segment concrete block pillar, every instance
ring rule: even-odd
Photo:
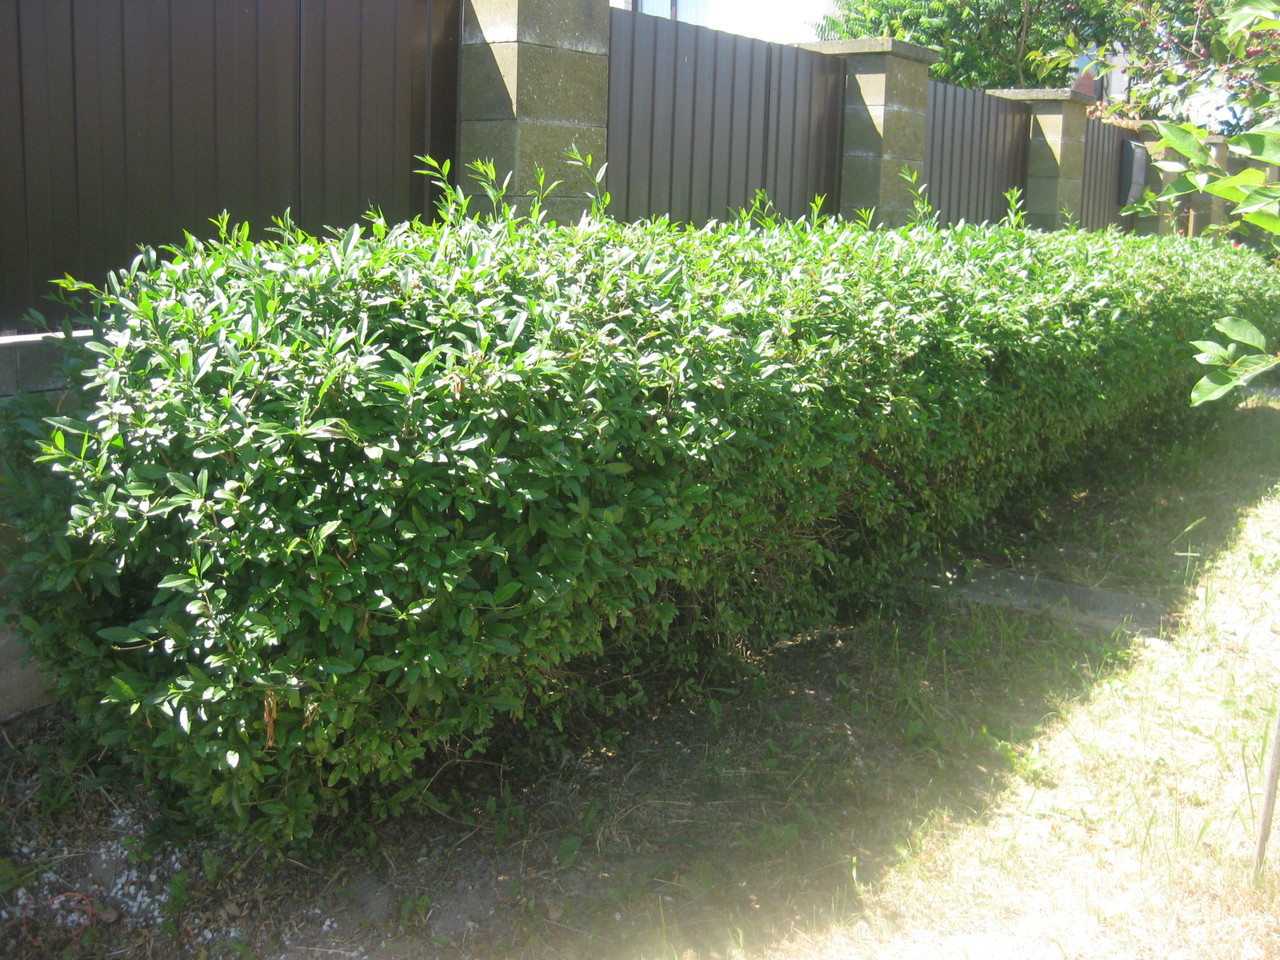
[[[1028,226],[1045,230],[1059,229],[1070,219],[1078,221],[1082,211],[1085,132],[1088,106],[1096,102],[1096,98],[1080,91],[1065,89],[1034,90],[1030,89],[989,90],[990,95],[1026,102],[1031,108],[1031,138],[1029,147],[1027,186],[1024,202]]]
[[[900,174],[906,168],[922,175],[927,117],[929,66],[940,57],[933,49],[885,37],[803,44],[806,49],[845,57],[847,63],[841,193],[841,215],[851,219],[860,209],[875,208],[877,222],[894,227],[909,221],[914,213],[914,199],[909,185]]]
[[[508,197],[518,209],[527,210],[527,201],[536,188],[535,169],[541,166],[549,181],[562,180],[547,208],[553,218],[574,218],[589,206],[588,193],[594,187],[587,172],[569,165],[565,157],[570,148],[592,155],[596,169],[606,161],[609,66],[609,0],[469,0],[465,3],[460,88],[459,182],[466,193],[481,193],[466,171],[466,163],[478,159],[494,161],[499,181],[511,174]]]

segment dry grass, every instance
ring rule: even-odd
[[[865,889],[864,909],[856,922],[793,938],[769,957],[1178,958],[1259,958],[1279,956],[1280,838],[1273,845],[1271,864],[1255,884],[1251,875],[1264,749],[1280,682],[1280,495],[1276,490],[1240,519],[1238,534],[1208,562],[1185,597],[1180,628],[1167,638],[1138,638],[1132,664],[1098,684],[1035,742],[1037,769],[1014,778],[979,821],[964,823],[942,821],[878,884]],[[1251,440],[1275,447],[1280,436],[1249,433]],[[1244,414],[1274,425],[1268,412]]]

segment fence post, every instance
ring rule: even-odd
[[[500,181],[509,174],[508,196],[522,210],[537,187],[534,171],[540,167],[546,172],[548,182],[561,181],[546,209],[555,218],[576,218],[589,204],[587,197],[593,185],[588,172],[568,165],[565,154],[573,147],[592,156],[596,169],[606,161],[609,66],[609,0],[468,0],[465,4],[460,85],[459,181],[467,193],[481,193],[464,168],[470,160],[493,160]]]
[[[846,58],[845,110],[841,170],[841,215],[851,219],[860,209],[875,208],[877,221],[894,227],[909,221],[914,213],[914,195],[901,174],[904,167],[922,174],[928,102],[928,68],[940,56],[932,49],[884,37],[802,44],[803,48]]]
[[[1006,89],[988,91],[991,95],[1026,102],[1032,111],[1025,207],[1028,226],[1051,231],[1060,227],[1068,220],[1078,221],[1082,212],[1086,108],[1097,100],[1083,92],[1067,89]]]

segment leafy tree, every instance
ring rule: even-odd
[[[1280,163],[1280,0],[1235,0],[1216,21],[1217,33],[1212,49],[1206,53],[1197,79],[1188,82],[1188,95],[1194,95],[1213,85],[1244,129],[1224,139],[1230,154],[1249,163],[1245,167],[1238,163],[1223,166],[1206,143],[1211,131],[1203,125],[1155,120],[1151,123],[1162,138],[1157,147],[1172,149],[1179,159],[1160,161],[1165,170],[1178,176],[1155,200],[1174,203],[1190,193],[1204,192],[1227,200],[1240,222],[1274,237],[1280,237],[1280,183],[1274,182],[1274,165]]]
[[[1199,116],[1216,128],[1231,129],[1243,120],[1228,97],[1216,98],[1213,90],[1230,91],[1229,80],[1221,74],[1226,57],[1222,34],[1223,0],[1198,0],[1177,2],[1150,0],[1134,5],[1123,23],[1124,29],[1113,45],[1128,65],[1129,92],[1117,111],[1141,118],[1158,117],[1178,123]],[[1218,109],[1212,109],[1214,99],[1220,101]]]
[[[1077,62],[1083,53],[1096,56],[1104,70],[1121,64],[1128,74],[1128,89],[1124,101],[1113,106],[1112,111],[1141,119],[1158,118],[1173,122],[1194,121],[1222,134],[1240,133],[1256,121],[1275,115],[1275,104],[1265,74],[1276,62],[1280,41],[1266,29],[1247,29],[1239,17],[1273,6],[1268,0],[1232,4],[1222,0],[1148,0],[1127,6],[1124,13],[1116,18],[1105,44],[1092,49],[1078,36],[1068,35],[1065,44],[1051,51],[1032,55],[1046,74]]]
[[[1274,175],[1280,160],[1280,0],[1234,0],[1213,20],[1211,41],[1203,47],[1178,47],[1174,57],[1187,53],[1185,82],[1188,97],[1211,85],[1219,88],[1233,114],[1246,129],[1225,139],[1230,154],[1251,162],[1242,169],[1225,169],[1206,144],[1208,129],[1191,123],[1151,122],[1162,138],[1156,149],[1168,147],[1182,159],[1160,161],[1166,170],[1179,175],[1154,201],[1172,203],[1195,191],[1220,197],[1232,204],[1237,229],[1247,228],[1270,240],[1273,251],[1280,240],[1280,184]],[[1247,321],[1229,316],[1215,325],[1229,342],[1195,341],[1199,362],[1211,368],[1192,393],[1192,403],[1196,405],[1218,398],[1280,366],[1280,353],[1269,349],[1264,335]]]
[[[1065,3],[1046,0],[972,0],[968,2],[944,2],[940,0],[837,0],[835,12],[819,23],[819,34],[825,39],[892,37],[936,49],[942,56],[931,72],[934,79],[969,87],[1026,87],[1035,79],[1046,87],[1068,84],[1076,73],[1072,62],[1059,59],[1048,64],[1032,56],[1041,51],[1087,47],[1112,40],[1128,7],[1103,0],[1080,0]]]

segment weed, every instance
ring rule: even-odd
[[[189,875],[184,871],[180,871],[169,881],[167,894],[162,907],[161,929],[173,939],[180,939],[182,935],[181,925],[183,913],[190,897],[189,886]]]
[[[401,923],[407,926],[414,922],[425,923],[429,916],[432,898],[429,892],[425,892],[415,897],[411,897],[404,900],[400,906],[399,913]]]

